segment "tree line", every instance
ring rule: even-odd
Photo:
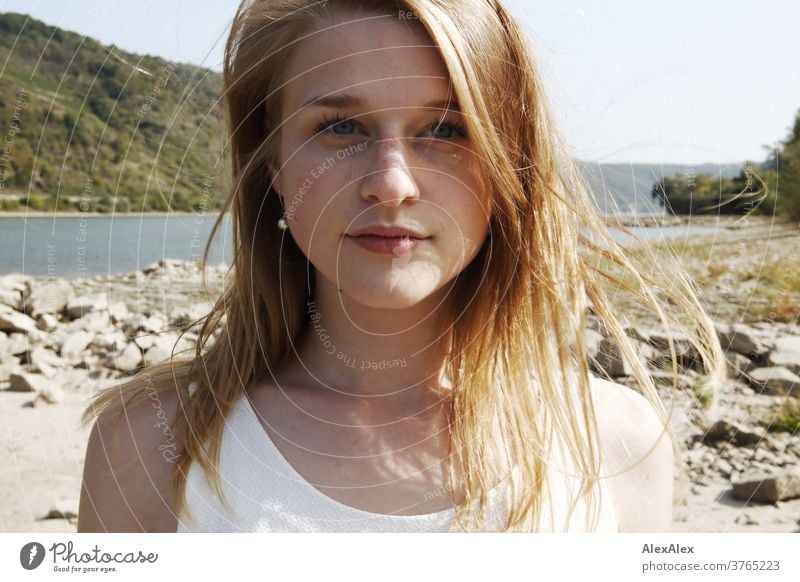
[[[696,174],[689,168],[680,175],[664,178],[653,185],[651,195],[672,214],[751,214],[781,215],[796,220],[800,219],[800,109],[795,116],[793,127],[787,137],[772,150],[768,158],[760,163],[746,161],[739,175],[731,178],[701,173]]]

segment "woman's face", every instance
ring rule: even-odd
[[[276,188],[281,195],[292,236],[320,276],[357,302],[375,308],[406,308],[439,291],[468,265],[480,249],[489,231],[489,195],[450,86],[448,73],[436,49],[420,24],[397,16],[369,17],[361,15],[327,24],[335,27],[317,32],[303,40],[283,76],[288,83],[282,89],[279,167],[272,169]],[[396,236],[391,231],[356,237],[356,232],[380,226],[410,229],[420,238]]]

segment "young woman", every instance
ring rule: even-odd
[[[623,283],[592,257],[591,251],[629,271],[637,285],[626,285],[667,319],[625,251],[610,240],[552,126],[538,74],[520,28],[497,0],[263,0],[240,5],[226,49],[224,91],[235,184],[226,203],[233,219],[235,252],[231,282],[204,323],[196,354],[142,371],[119,388],[100,393],[83,420],[95,420],[87,452],[78,531],[665,531],[670,529],[674,454],[665,412],[644,365],[627,345],[601,279]],[[619,342],[640,386],[639,392],[588,374],[583,334],[590,308]],[[692,335],[712,375],[719,373],[721,354],[709,321],[691,294],[659,289],[693,318]]]

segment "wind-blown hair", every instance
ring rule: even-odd
[[[710,320],[701,307],[689,280],[671,275],[670,285],[658,286],[652,257],[637,266],[638,255],[612,240],[552,120],[540,74],[523,31],[498,0],[259,0],[242,4],[235,15],[224,54],[224,100],[232,166],[232,187],[224,208],[232,214],[234,262],[226,289],[204,321],[194,356],[148,367],[118,387],[101,392],[84,413],[84,422],[123,399],[126,404],[145,397],[141,375],[146,374],[159,389],[176,388],[185,414],[178,414],[175,431],[185,444],[172,481],[176,512],[185,511],[185,478],[190,462],[199,462],[222,497],[217,470],[221,437],[228,411],[252,381],[269,376],[285,362],[309,323],[305,306],[314,294],[313,268],[293,240],[275,226],[284,209],[272,183],[269,167],[277,165],[282,74],[302,39],[339,18],[397,17],[399,10],[414,14],[439,49],[491,193],[490,234],[475,258],[456,279],[448,320],[452,348],[446,372],[454,388],[449,454],[459,458],[463,474],[456,475],[451,462],[450,482],[464,482],[465,502],[456,507],[456,523],[468,532],[482,523],[489,488],[516,465],[521,472],[521,487],[513,487],[507,530],[537,531],[554,437],[561,439],[583,480],[579,495],[596,509],[595,488],[600,473],[597,425],[591,395],[584,331],[591,310],[619,346],[639,390],[655,408],[669,433],[668,420],[645,361],[631,348],[611,301],[623,291],[658,315],[664,325],[689,337],[703,361],[711,388],[724,377],[723,355]],[[478,515],[471,508],[475,498],[480,500]],[[673,369],[678,361],[670,344]],[[211,234],[219,231],[222,213]],[[188,381],[197,383],[190,395]]]

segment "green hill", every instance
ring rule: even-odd
[[[223,113],[218,101],[222,85],[221,75],[195,66],[172,63],[158,57],[135,55],[20,14],[0,14],[0,75],[0,113],[5,149],[0,149],[0,210],[15,210],[20,207],[17,198],[34,209],[105,211],[182,210],[219,208],[225,196],[221,186],[229,171],[225,156],[220,159],[223,143]]]
[[[222,89],[222,74],[188,64],[177,64],[158,57],[135,55],[17,13],[0,14],[0,79],[0,121],[6,142],[0,150],[0,212],[29,207],[40,210],[131,211],[217,209],[222,205],[229,173],[228,152],[223,153],[225,131],[220,97]],[[578,161],[599,209],[605,213],[662,213],[651,193],[653,185],[664,176],[681,175],[690,166],[670,164],[602,164]],[[743,165],[720,166],[711,164],[691,167],[693,172],[735,177]]]

